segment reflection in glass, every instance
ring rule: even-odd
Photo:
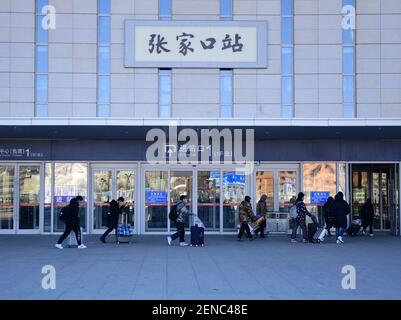
[[[291,75],[293,72],[293,48],[291,47],[284,47],[282,48],[281,63],[281,70],[282,74],[287,75]]]
[[[110,7],[110,0],[98,0],[98,10],[99,14],[110,14],[111,10]]]
[[[219,231],[220,223],[220,171],[198,171],[198,199],[197,208],[199,217],[205,225],[205,229],[209,231]]]
[[[48,99],[48,76],[46,75],[36,75],[36,101],[39,103],[46,103]]]
[[[93,199],[94,217],[94,221],[93,221],[95,229],[105,228],[107,225],[107,214],[109,211],[109,203],[112,199],[112,170],[105,170],[103,171],[94,171],[93,176]]]
[[[47,30],[43,28],[42,23],[43,19],[47,20],[47,17],[43,15],[37,15],[36,18],[36,42],[39,43],[43,43],[48,42],[48,34]]]
[[[235,171],[231,172],[223,172],[223,180],[222,184],[223,192],[223,231],[234,231],[239,221],[239,207],[240,203],[244,200],[245,196],[245,173],[237,173]]]
[[[98,49],[98,73],[101,74],[109,74],[110,72],[110,47],[106,46],[100,46]]]
[[[187,196],[189,212],[193,213],[192,206],[192,202],[191,204],[192,198],[192,171],[170,171],[170,206],[174,205],[178,202],[181,195],[185,195]],[[190,221],[191,219],[189,215],[186,215],[185,226],[187,229],[190,225]]]
[[[109,104],[110,102],[110,76],[99,76],[98,79],[98,103],[101,104]]]
[[[336,163],[307,163],[303,165],[303,176],[305,199],[305,203],[308,209],[312,213],[317,214],[319,221],[324,221],[323,210],[323,204],[311,204],[311,192],[329,192],[330,196],[334,197],[337,192],[336,177]]]
[[[87,164],[83,163],[57,163],[56,161],[55,166],[54,177],[55,181],[54,192],[54,199],[53,203],[54,209],[54,231],[64,231],[64,223],[58,219],[60,211],[63,207],[69,204],[70,199],[79,195],[83,196],[85,203],[87,200]],[[85,232],[87,227],[86,222],[86,215],[87,209],[86,204],[80,207],[80,223]]]
[[[19,169],[19,229],[39,229],[39,213],[40,203],[39,199],[40,193],[40,166],[20,166]]]
[[[162,117],[170,117],[171,115],[172,88],[171,81],[172,81],[171,76],[171,69],[162,69],[160,70],[159,71],[159,116]]]
[[[343,73],[346,74],[353,74],[355,71],[354,63],[355,61],[354,47],[344,47],[343,50]]]
[[[98,36],[98,44],[109,44],[110,42],[110,17],[108,16],[100,16],[98,19],[99,23]]]
[[[220,73],[220,103],[221,117],[232,117],[232,111],[233,91],[233,87],[232,70],[221,70]]]
[[[289,212],[290,207],[292,206],[292,202],[297,196],[297,175],[296,171],[281,171],[278,173],[279,203],[279,212]]]
[[[274,211],[274,172],[272,171],[260,171],[256,172],[256,196],[255,203],[257,203],[260,199],[262,195],[266,195],[267,197],[267,210],[270,211]]]
[[[281,78],[282,86],[282,103],[285,104],[292,104],[293,102],[293,79],[294,78],[285,76]]]
[[[355,85],[354,76],[343,76],[343,95],[344,103],[354,103],[355,99]]]
[[[39,73],[47,73],[48,71],[48,46],[44,45],[40,45],[36,46],[36,72]]]
[[[145,231],[167,231],[167,212],[168,208],[167,199],[167,171],[145,171],[145,219],[146,217],[145,226]]]
[[[281,20],[281,44],[288,45],[293,44],[293,18],[289,17],[283,17]]]
[[[45,182],[44,203],[44,232],[51,232],[51,218],[52,198],[52,193],[51,195],[52,189],[52,164],[50,163],[45,163]]]
[[[124,170],[120,170],[115,174],[117,175],[116,179],[117,179],[116,183],[117,187],[116,198],[123,197],[126,203],[125,213],[129,214],[127,218],[132,227],[134,226],[135,190],[135,175],[134,171]]]
[[[0,229],[4,229],[13,230],[13,222],[14,200],[14,166],[8,166],[0,165]]]
[[[232,19],[233,12],[232,11],[232,0],[220,0],[220,18],[223,20],[228,19]]]
[[[160,20],[169,20],[171,19],[172,11],[172,0],[159,0],[159,14]]]

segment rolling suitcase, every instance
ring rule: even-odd
[[[325,228],[318,227],[312,239],[314,243],[318,243],[323,242],[325,237],[327,234],[327,232]]]
[[[356,236],[360,230],[361,229],[361,225],[353,223],[352,223],[350,227],[346,231],[348,235],[352,236]]]
[[[122,213],[122,225],[118,227],[117,232],[117,242],[120,243],[129,243],[130,241],[130,239],[133,233],[132,229],[130,225],[128,225],[128,215],[124,213],[123,215]]]
[[[196,225],[194,226],[192,226],[190,230],[191,236],[191,246],[204,246],[204,229],[203,227],[199,227]]]

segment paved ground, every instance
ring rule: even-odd
[[[15,235],[0,235],[0,299],[234,299],[401,299],[401,238],[385,236],[345,238],[345,245],[337,245],[331,237],[324,244],[290,244],[287,237],[277,236],[253,241],[235,242],[232,236],[208,236],[206,247],[179,247],[176,243],[169,248],[163,236],[134,236],[134,243],[128,245],[98,242],[98,236],[86,236],[85,241],[88,246],[87,250],[69,249],[59,250],[53,247],[57,236]],[[50,264],[56,268],[56,290],[44,290],[41,286],[42,277],[41,266]],[[344,275],[340,272],[344,265],[353,265],[356,269],[356,290],[343,290],[341,284]]]

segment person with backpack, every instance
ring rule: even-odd
[[[323,207],[325,221],[326,225],[327,233],[328,236],[331,236],[330,230],[333,226],[333,220],[334,212],[333,208],[334,198],[330,196],[327,200]]]
[[[304,203],[304,196],[305,196],[303,192],[300,192],[296,200],[294,205],[290,210],[290,215],[293,220],[293,225],[291,237],[291,242],[293,243],[297,243],[296,236],[298,228],[299,227],[301,227],[303,235],[303,242],[307,244],[308,240],[307,229],[305,220],[307,215],[313,219],[314,220],[315,218],[307,209]]]
[[[169,212],[169,217],[171,221],[175,223],[177,230],[177,232],[172,235],[167,237],[167,241],[169,246],[171,246],[172,241],[178,238],[180,242],[180,246],[189,246],[185,241],[185,218],[189,211],[187,206],[189,201],[185,195],[181,195],[179,200],[176,205],[172,208],[170,214]]]
[[[266,226],[266,223],[267,203],[267,195],[263,194],[257,204],[256,211],[258,219],[257,221],[261,220],[261,221],[258,225],[258,226],[254,231],[256,237],[259,232],[261,238],[265,238],[264,228],[265,230]]]
[[[60,218],[65,224],[65,230],[55,245],[55,247],[59,249],[63,249],[62,243],[69,235],[73,231],[74,231],[79,249],[84,249],[88,247],[82,244],[81,237],[81,233],[79,213],[79,209],[80,205],[83,201],[83,196],[78,196],[71,199],[69,205],[63,208],[60,213]]]
[[[363,206],[361,211],[362,213],[362,223],[363,231],[362,231],[364,235],[366,234],[366,230],[369,226],[369,235],[371,236],[375,235],[373,233],[374,210],[374,209],[370,198],[367,198],[367,199]]]
[[[242,241],[242,236],[244,232],[246,232],[249,240],[251,241],[254,239],[251,233],[249,226],[249,222],[256,221],[255,216],[252,210],[252,207],[250,201],[251,201],[251,197],[247,196],[246,195],[244,201],[241,202],[239,209],[239,215],[240,229],[238,234],[237,241]]]
[[[100,238],[100,242],[106,243],[105,239],[106,239],[107,235],[115,229],[116,237],[116,241],[117,239],[117,231],[119,216],[122,214],[125,207],[124,203],[124,199],[123,197],[119,197],[116,202],[114,199],[110,202],[109,211],[107,215],[107,224],[108,228]]]
[[[350,212],[350,207],[348,203],[344,200],[344,196],[342,192],[338,192],[335,198],[333,205],[334,221],[334,225],[336,228],[336,240],[337,244],[344,243],[342,237],[346,228],[347,228],[347,216]]]

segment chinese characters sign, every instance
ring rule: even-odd
[[[37,152],[33,151],[29,148],[11,148],[5,147],[7,148],[0,147],[0,159],[6,158],[7,159],[25,159],[39,159],[44,157],[44,153],[42,152]]]
[[[140,21],[126,20],[125,25],[125,67],[157,67],[238,68],[267,68],[267,41],[266,37],[267,29],[267,22],[231,21]]]
[[[330,195],[330,192],[311,192],[310,195],[311,200],[310,201],[311,204],[325,204]]]

